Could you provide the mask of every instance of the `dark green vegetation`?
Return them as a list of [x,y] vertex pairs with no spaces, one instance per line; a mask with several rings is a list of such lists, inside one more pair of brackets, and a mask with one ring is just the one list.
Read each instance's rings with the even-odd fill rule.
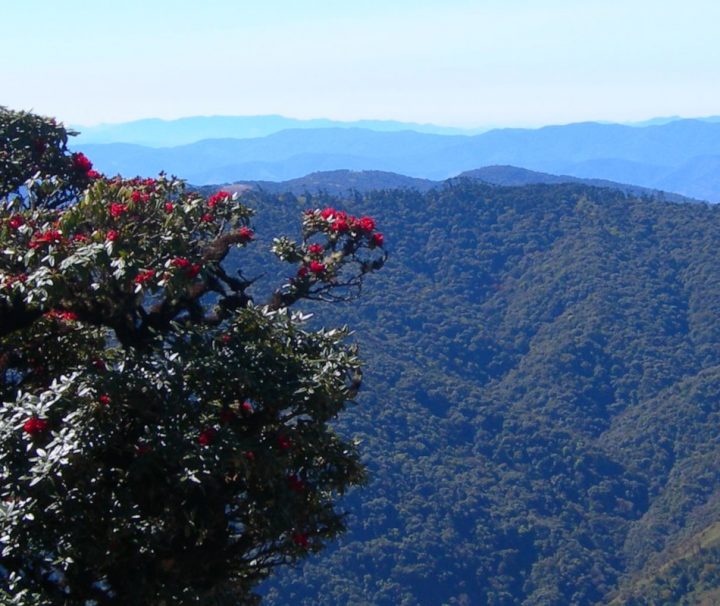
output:
[[[620,192],[575,185],[496,187],[461,180],[442,190],[376,192],[343,203],[351,212],[376,216],[383,226],[392,257],[386,272],[373,278],[362,308],[336,306],[337,320],[351,319],[367,368],[361,403],[339,425],[343,434],[357,437],[372,478],[369,486],[347,498],[350,531],[336,546],[265,586],[267,603],[318,605],[546,605],[636,604],[701,603],[717,589],[717,545],[709,539],[720,517],[720,254],[720,208],[627,198]],[[297,209],[326,205],[326,201],[256,195],[258,232],[283,232]]]
[[[364,193],[385,189],[412,189],[423,192],[432,189],[445,187],[446,182],[415,178],[388,172],[373,171],[335,170],[317,172],[295,179],[280,182],[266,181],[242,181],[231,184],[224,185],[223,189],[241,192],[251,188],[259,189],[267,192],[282,193],[289,192],[300,195],[310,193],[316,194],[320,193],[341,196],[353,195],[357,192]],[[468,179],[494,185],[515,186],[537,184],[553,185],[571,183],[602,187],[620,191],[635,196],[658,196],[666,200],[678,202],[698,202],[696,200],[672,193],[598,179],[585,179],[564,175],[553,175],[505,165],[507,166],[489,166],[461,173],[456,179]],[[217,190],[217,185],[199,187],[198,189],[209,194]]]
[[390,132],[370,123],[364,128],[294,128],[252,138],[211,138],[173,147],[155,148],[122,143],[78,144],[79,148],[91,157],[101,172],[155,176],[161,169],[178,175],[197,185],[249,180],[279,181],[299,178],[313,172],[343,169],[385,171],[427,179],[443,180],[482,166],[511,165],[547,173],[628,183],[712,201],[720,200],[720,122],[697,120],[679,120],[668,123],[639,127],[610,124],[582,123],[531,129],[498,129],[471,136],[426,133],[408,130]]

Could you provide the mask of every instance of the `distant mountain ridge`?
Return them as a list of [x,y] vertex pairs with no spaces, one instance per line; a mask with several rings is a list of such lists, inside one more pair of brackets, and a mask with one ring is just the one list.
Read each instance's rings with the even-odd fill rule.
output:
[[163,170],[178,175],[196,185],[248,180],[286,181],[316,172],[342,169],[384,171],[422,179],[443,180],[480,166],[510,165],[538,172],[588,179],[602,179],[668,191],[715,202],[720,201],[720,122],[706,120],[681,120],[643,127],[612,124],[582,123],[536,129],[498,129],[475,135],[447,135],[415,132],[410,130],[382,132],[365,128],[300,128],[285,130],[263,137],[240,139],[209,139],[182,146],[158,148],[127,144],[79,144],[73,146],[91,156],[99,170],[108,173],[151,175]]
[[257,189],[272,193],[283,193],[288,192],[298,195],[309,193],[313,194],[322,193],[338,196],[347,195],[352,192],[365,193],[379,190],[410,189],[423,192],[442,187],[457,180],[467,179],[492,185],[503,186],[578,184],[615,190],[634,196],[658,197],[673,202],[699,202],[697,200],[668,192],[600,179],[585,179],[564,175],[553,175],[506,165],[504,166],[488,166],[464,172],[449,180],[443,181],[416,178],[385,171],[339,170],[314,172],[299,178],[282,181],[241,181],[230,184],[218,184],[206,186],[201,189],[216,190],[219,186],[228,191],[244,191],[250,189]]
[[80,133],[78,140],[81,144],[114,143],[126,143],[156,147],[165,147],[189,144],[206,139],[227,138],[255,138],[267,136],[283,130],[295,129],[342,128],[363,128],[382,132],[386,131],[391,132],[409,130],[434,134],[456,135],[461,134],[476,134],[488,129],[467,129],[389,120],[370,120],[342,121],[326,119],[298,119],[277,115],[263,115],[259,116],[197,116],[168,120],[153,118],[121,123],[112,123],[93,126],[74,126]]

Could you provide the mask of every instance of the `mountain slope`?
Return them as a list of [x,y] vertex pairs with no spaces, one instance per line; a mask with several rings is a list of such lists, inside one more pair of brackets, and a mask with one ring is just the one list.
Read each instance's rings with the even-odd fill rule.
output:
[[[323,310],[352,325],[367,364],[366,387],[359,404],[338,421],[338,431],[358,438],[373,481],[347,498],[350,531],[337,545],[269,583],[264,590],[269,604],[335,605],[347,604],[582,606],[607,603],[631,576],[640,573],[696,531],[720,520],[720,323],[720,252],[720,208],[633,199],[620,192],[572,184],[501,187],[463,181],[423,193],[410,189],[378,192],[345,200],[348,211],[376,216],[392,250],[387,268],[371,280],[360,303]],[[258,248],[270,245],[261,234],[278,232],[298,210],[333,201],[246,193],[257,209]],[[287,274],[289,269],[258,262],[257,272]]]

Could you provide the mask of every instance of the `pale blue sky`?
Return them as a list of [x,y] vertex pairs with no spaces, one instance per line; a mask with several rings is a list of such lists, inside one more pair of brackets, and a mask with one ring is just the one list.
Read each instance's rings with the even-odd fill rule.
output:
[[68,123],[91,124],[149,117],[173,118],[192,115],[244,115],[277,113],[297,118],[392,119],[464,126],[537,125],[587,120],[631,121],[666,115],[703,116],[720,114],[720,0],[351,0],[207,0],[192,2],[181,0],[0,0],[3,52],[0,61],[0,105],[54,115]]

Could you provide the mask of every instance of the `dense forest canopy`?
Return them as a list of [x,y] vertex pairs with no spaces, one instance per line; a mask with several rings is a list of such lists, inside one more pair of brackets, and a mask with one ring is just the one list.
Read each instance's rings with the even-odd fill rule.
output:
[[[345,203],[352,211],[379,217],[392,244],[392,262],[361,309],[337,307],[338,321],[351,319],[367,363],[365,403],[339,424],[339,430],[360,440],[372,481],[366,491],[349,496],[350,530],[337,547],[265,586],[266,603],[389,605],[559,605],[678,603],[678,595],[702,596],[718,582],[712,556],[720,510],[720,449],[718,445],[720,374],[720,208],[632,198],[620,192],[577,185],[540,185],[510,188],[457,180],[443,189],[426,192],[390,190],[356,196]],[[319,197],[248,193],[245,202],[259,209],[258,224],[284,225],[297,209],[326,203]]]

